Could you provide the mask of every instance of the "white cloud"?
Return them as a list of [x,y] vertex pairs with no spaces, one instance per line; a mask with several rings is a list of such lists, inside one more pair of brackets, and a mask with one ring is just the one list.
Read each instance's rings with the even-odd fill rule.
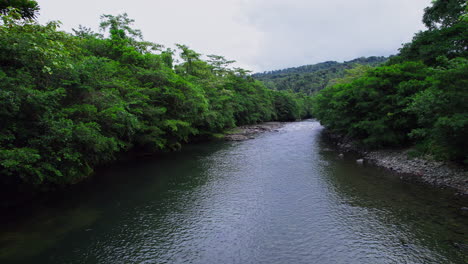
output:
[[423,28],[421,21],[423,8],[429,4],[430,0],[390,0],[356,0],[352,1],[346,0],[313,1],[299,0],[281,1],[277,0],[258,0],[248,4],[245,8],[249,22],[258,30],[264,33],[258,54],[246,62],[261,69],[270,68],[281,68],[330,60],[349,60],[360,56],[381,55],[388,55],[396,53],[402,42],[409,41],[414,33]]
[[315,63],[328,60],[349,60],[360,56],[385,55],[395,54],[402,43],[409,41],[414,33],[423,28],[421,21],[424,6],[430,5],[430,0],[327,0],[196,0],[159,0],[153,1],[135,0],[131,1],[117,0],[83,1],[47,0],[38,0],[41,7],[40,21],[59,20],[63,22],[63,30],[70,31],[80,24],[97,29],[100,14],[116,14],[127,12],[131,18],[136,20],[135,27],[143,31],[145,39],[168,46],[178,43],[186,44],[198,52],[205,54],[218,54],[238,61],[238,65],[257,71],[268,70]]

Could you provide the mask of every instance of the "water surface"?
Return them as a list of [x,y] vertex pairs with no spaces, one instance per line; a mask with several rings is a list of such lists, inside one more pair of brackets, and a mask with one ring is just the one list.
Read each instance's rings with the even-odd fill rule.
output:
[[0,263],[252,263],[449,263],[466,263],[468,256],[464,245],[468,244],[468,218],[461,214],[460,207],[468,205],[450,191],[445,191],[402,181],[396,176],[374,167],[356,165],[354,157],[338,158],[337,152],[331,149],[322,135],[322,127],[314,120],[288,124],[278,132],[268,132],[248,141],[207,143],[188,146],[182,151],[160,157],[122,163],[102,171],[90,182],[32,207],[18,217],[3,224],[0,230]]

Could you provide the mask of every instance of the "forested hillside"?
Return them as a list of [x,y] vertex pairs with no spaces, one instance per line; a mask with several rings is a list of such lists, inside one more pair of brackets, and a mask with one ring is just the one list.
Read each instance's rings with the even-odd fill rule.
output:
[[[39,8],[35,1],[3,1],[0,7],[2,18],[0,32],[0,185],[6,186],[24,183],[40,186],[45,185],[64,185],[78,182],[91,174],[96,166],[115,161],[121,153],[131,151],[148,153],[164,150],[177,150],[184,143],[195,137],[205,137],[235,126],[273,120],[293,120],[310,116],[310,98],[304,95],[268,90],[262,83],[249,76],[245,70],[230,67],[231,62],[221,56],[211,55],[205,57],[184,45],[177,45],[176,51],[143,40],[141,32],[131,27],[133,20],[125,15],[102,15],[101,30],[98,34],[85,27],[74,30],[74,34],[59,31],[60,22],[51,22],[45,25],[38,24],[34,19]],[[175,58],[179,58],[180,63],[175,64]]]
[[415,145],[415,154],[430,154],[437,159],[452,160],[468,164],[468,60],[468,25],[467,4],[466,0],[436,0],[425,10],[423,21],[428,30],[417,33],[411,42],[403,45],[398,55],[390,59],[385,65],[348,76],[337,84],[321,91],[314,98],[314,115],[330,130],[359,141],[364,145],[373,147],[392,146],[408,146]]
[[261,73],[257,73],[252,75],[255,79],[263,81],[267,87],[273,90],[287,90],[309,94],[309,95],[319,91],[332,84],[334,79],[343,77],[347,71],[359,66],[376,66],[386,61],[388,59],[384,57],[372,57],[364,58],[364,57],[341,63],[334,61],[329,61],[312,65],[307,65],[303,66],[272,71]]

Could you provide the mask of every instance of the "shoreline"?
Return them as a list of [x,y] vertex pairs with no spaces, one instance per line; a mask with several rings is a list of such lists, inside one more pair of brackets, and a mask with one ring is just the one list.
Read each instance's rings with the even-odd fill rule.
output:
[[287,122],[265,122],[260,124],[250,125],[246,125],[237,127],[229,130],[224,133],[223,139],[227,141],[243,141],[255,138],[256,135],[262,133],[273,131],[276,131],[284,126]]
[[357,154],[361,157],[355,162],[360,163],[365,163],[377,166],[399,174],[401,179],[412,180],[441,188],[449,188],[455,190],[457,195],[468,196],[468,172],[467,168],[449,161],[437,161],[429,158],[419,157],[411,158],[408,153],[411,149],[409,148],[369,150],[358,146],[355,141],[350,140],[338,135],[332,133],[326,130],[325,135],[338,149],[341,155],[347,152],[352,152]]
[[[155,157],[180,150],[174,150],[170,151],[158,151],[150,153],[141,152],[143,153],[129,151],[121,155],[116,161],[109,164],[104,164],[95,168],[95,170],[91,176],[77,183],[69,185],[60,185],[52,186],[49,188],[42,188],[31,185],[19,183],[6,187],[2,185],[0,198],[2,198],[2,202],[0,202],[0,209],[5,210],[14,209],[18,207],[28,207],[23,205],[33,200],[43,199],[54,195],[58,195],[65,190],[72,188],[76,189],[94,179],[100,170],[105,168],[114,166],[117,163],[124,161],[129,161],[142,158]],[[259,134],[271,131],[275,131],[284,126],[287,122],[267,122],[263,123],[250,125],[245,125],[229,129],[216,136],[192,140],[184,145],[205,142],[209,142],[218,140],[233,141],[242,141],[252,139]]]

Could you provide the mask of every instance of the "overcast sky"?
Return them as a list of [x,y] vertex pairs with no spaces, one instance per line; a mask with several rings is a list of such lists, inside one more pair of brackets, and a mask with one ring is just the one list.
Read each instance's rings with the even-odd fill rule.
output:
[[384,56],[395,54],[402,43],[410,41],[415,32],[424,29],[421,20],[424,9],[432,0],[203,0],[82,0],[38,0],[41,8],[39,19],[41,23],[52,20],[60,20],[63,24],[62,29],[69,32],[80,24],[97,30],[101,13],[115,15],[125,12],[136,21],[134,27],[142,30],[145,40],[155,42],[170,47],[175,43],[185,44],[201,54],[218,54],[237,61],[239,66],[255,71],[271,70],[316,63],[329,60],[344,61],[363,56]]

